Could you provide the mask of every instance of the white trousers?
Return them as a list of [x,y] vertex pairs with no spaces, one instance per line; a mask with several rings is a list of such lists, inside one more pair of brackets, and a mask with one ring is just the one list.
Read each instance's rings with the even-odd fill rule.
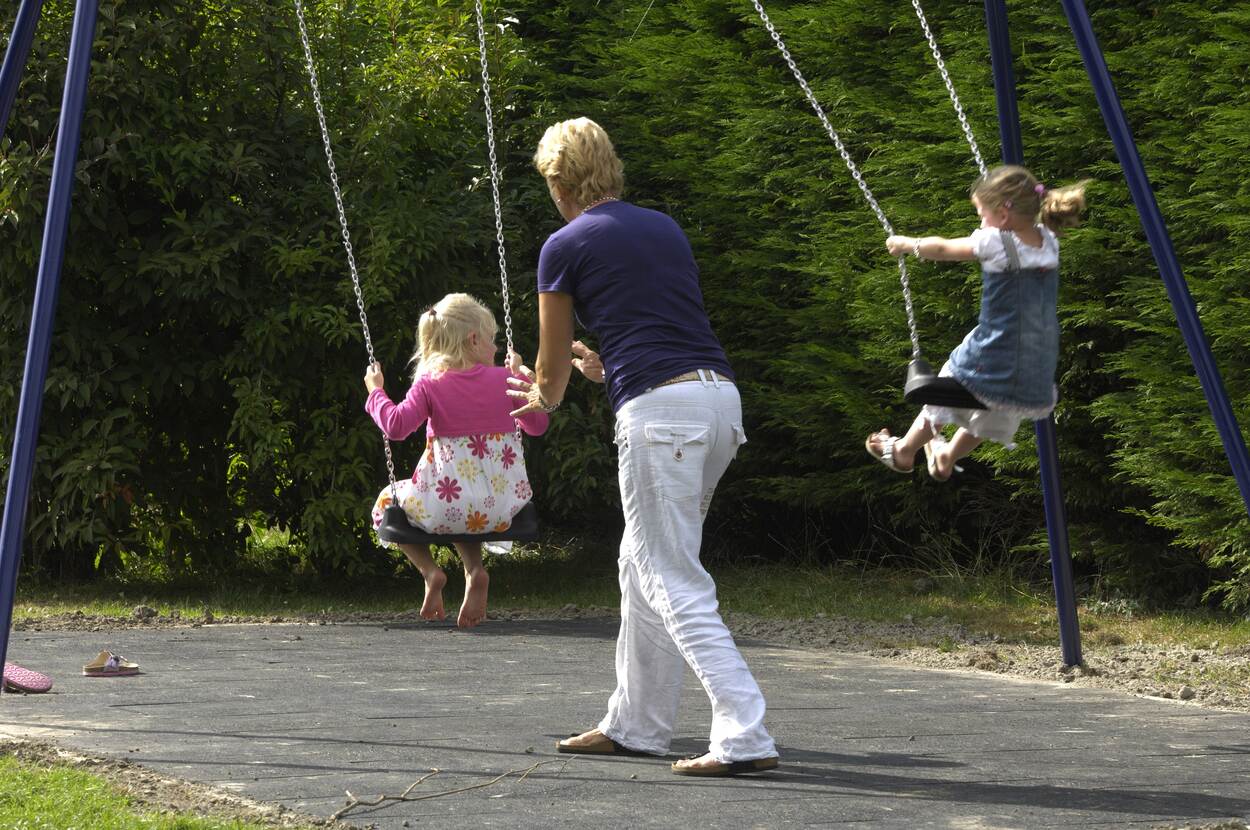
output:
[[616,647],[616,686],[599,729],[613,740],[635,750],[663,754],[668,751],[675,726],[685,666],[692,668],[713,705],[709,752],[722,763],[777,755],[773,740],[764,728],[765,699],[719,614],[714,582],[699,560],[703,521],[717,484],[745,438],[738,389],[728,381],[709,379],[658,387],[626,403],[617,413],[616,440],[619,450],[619,478],[625,523],[620,549],[621,626]]

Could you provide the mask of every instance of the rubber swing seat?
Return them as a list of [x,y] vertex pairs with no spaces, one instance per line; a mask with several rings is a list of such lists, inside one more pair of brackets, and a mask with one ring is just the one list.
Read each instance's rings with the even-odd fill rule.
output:
[[429,545],[434,544],[444,545],[456,542],[486,542],[501,541],[530,542],[538,540],[539,530],[537,512],[534,502],[529,502],[514,517],[511,526],[504,531],[480,533],[433,534],[411,524],[401,506],[393,505],[385,508],[382,521],[377,530],[378,537],[383,541],[392,543]]
[[904,390],[904,398],[908,403],[920,405],[927,404],[951,408],[974,409],[987,409],[984,405],[954,378],[940,376],[934,373],[929,363],[922,357],[916,357],[909,363]]

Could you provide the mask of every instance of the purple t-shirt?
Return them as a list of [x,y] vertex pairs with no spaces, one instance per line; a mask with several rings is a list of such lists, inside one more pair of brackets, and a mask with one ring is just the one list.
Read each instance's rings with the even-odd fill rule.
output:
[[698,281],[698,269],[689,242],[677,223],[666,214],[618,200],[594,207],[551,235],[542,247],[538,267],[538,291],[572,294],[577,320],[597,338],[612,410],[666,379],[697,369],[712,369],[732,379],[730,366],[707,318]]

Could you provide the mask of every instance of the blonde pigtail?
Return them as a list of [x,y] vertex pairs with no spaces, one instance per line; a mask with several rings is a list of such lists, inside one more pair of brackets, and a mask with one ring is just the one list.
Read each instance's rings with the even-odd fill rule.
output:
[[1085,190],[1092,180],[1086,179],[1073,184],[1048,190],[1044,193],[1039,214],[1040,221],[1053,232],[1058,233],[1064,230],[1078,225],[1086,208]]

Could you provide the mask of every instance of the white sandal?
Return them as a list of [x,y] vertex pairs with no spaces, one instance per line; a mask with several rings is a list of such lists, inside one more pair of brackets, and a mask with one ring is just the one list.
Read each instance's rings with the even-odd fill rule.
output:
[[[900,439],[883,431],[869,435],[865,442],[865,448],[869,455],[894,472],[904,474],[911,474],[915,468],[902,468],[897,465],[894,459],[894,446]],[[874,451],[872,442],[875,437],[879,442],[880,454]]]
[[939,434],[935,434],[931,440],[925,445],[926,464],[929,476],[938,482],[946,482],[956,473],[963,473],[963,468],[956,464],[952,465],[952,471],[945,477],[939,476],[936,458],[936,452],[947,444],[945,438]]

